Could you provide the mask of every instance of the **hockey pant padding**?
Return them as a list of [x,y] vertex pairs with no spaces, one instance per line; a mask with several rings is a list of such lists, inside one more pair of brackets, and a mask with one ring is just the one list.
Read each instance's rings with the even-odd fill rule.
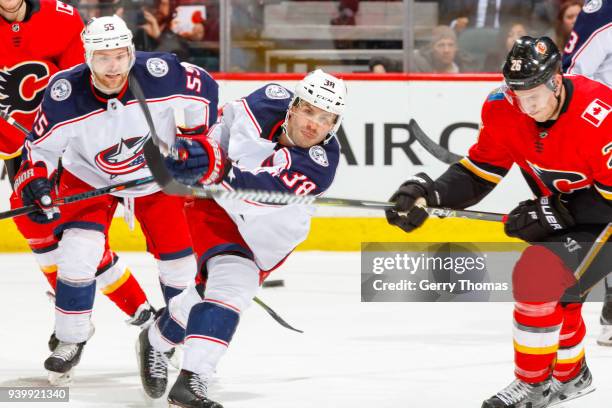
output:
[[195,279],[197,264],[195,257],[193,254],[181,257],[177,259],[169,260],[158,260],[158,267],[160,274],[160,283],[166,304],[169,304],[169,300],[181,292],[192,283]]
[[519,302],[555,302],[559,301],[567,289],[575,284],[576,280],[572,272],[565,264],[561,258],[549,249],[540,245],[533,245],[526,248],[517,262],[513,270],[512,278],[514,299]]
[[232,255],[221,255],[210,259],[207,263],[208,277],[204,294],[204,300],[193,307],[190,311],[186,331],[183,368],[190,371],[209,377],[213,374],[218,363],[225,353],[238,325],[240,313],[249,307],[259,287],[259,269],[254,262],[248,259]]

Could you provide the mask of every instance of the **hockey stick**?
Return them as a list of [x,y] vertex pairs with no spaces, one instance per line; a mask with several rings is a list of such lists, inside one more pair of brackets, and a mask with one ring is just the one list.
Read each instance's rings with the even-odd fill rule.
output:
[[453,153],[436,143],[430,138],[425,133],[414,119],[411,119],[408,125],[408,128],[422,147],[436,158],[441,161],[447,164],[453,164],[464,158],[457,154]]
[[[114,185],[92,190],[69,196],[58,198],[53,201],[53,206],[58,206],[76,202],[124,190],[130,188],[154,182],[154,178],[151,176],[131,181]],[[38,211],[41,208],[35,204],[30,205],[0,213],[0,220],[3,219],[10,218]]]
[[262,283],[262,287],[264,288],[268,288],[283,287],[284,285],[284,280],[282,279],[277,279],[273,280],[267,280]]
[[25,134],[27,135],[29,132],[29,130],[9,116],[7,112],[3,111],[0,111],[0,118],[4,119],[7,123],[15,127]]
[[[205,187],[188,186],[176,181],[168,171],[163,161],[163,157],[158,146],[162,145],[165,149],[169,150],[165,143],[159,139],[154,126],[150,112],[139,84],[131,75],[128,83],[130,88],[138,101],[150,129],[150,137],[146,142],[143,149],[147,164],[153,176],[164,192],[168,194],[205,199],[217,198],[222,199],[249,200],[262,203],[282,205],[291,204],[309,204],[376,209],[384,210],[394,208],[394,203],[384,202],[339,198],[319,197],[310,195],[304,196],[298,196],[289,193],[261,190],[227,190],[219,186]],[[496,213],[428,207],[426,209],[430,215],[442,218],[449,217],[454,217],[485,220],[490,221],[502,221],[504,215]]]
[[282,326],[293,331],[300,332],[298,333],[303,333],[303,331],[295,328],[293,327],[289,324],[283,319],[271,308],[262,301],[257,296],[253,298],[253,301],[259,305],[277,322]]

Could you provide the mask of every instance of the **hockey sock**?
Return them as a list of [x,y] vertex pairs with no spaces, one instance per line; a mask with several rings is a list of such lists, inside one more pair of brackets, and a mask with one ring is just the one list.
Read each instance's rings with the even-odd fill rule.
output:
[[529,383],[538,383],[550,377],[559,344],[559,337],[563,315],[562,306],[556,302],[543,303],[529,302],[516,302],[514,312],[514,328],[513,332],[515,356],[515,373],[517,378]]
[[79,343],[87,340],[90,333],[90,318],[94,301],[96,284],[95,280],[78,284],[65,282],[60,278],[57,283],[56,294],[56,337],[62,341],[72,343]]
[[40,269],[43,273],[44,277],[45,277],[53,290],[55,291],[57,283],[57,272],[58,270],[57,265],[50,265],[46,266],[40,265]]
[[104,269],[99,269],[96,275],[96,280],[101,292],[105,295],[123,311],[129,316],[133,316],[139,306],[147,301],[147,297],[140,285],[131,272],[129,268],[116,259],[116,262],[114,262]]
[[581,314],[582,304],[578,303],[569,303],[563,307],[563,322],[560,335],[559,349],[557,353],[557,358],[553,373],[554,377],[563,382],[570,380],[577,375],[580,371],[585,352],[583,342],[586,332],[585,326]]
[[194,306],[191,310],[186,331],[183,365],[183,369],[208,376],[213,374],[219,361],[225,353],[239,323],[239,310],[227,304],[214,303],[207,300]]

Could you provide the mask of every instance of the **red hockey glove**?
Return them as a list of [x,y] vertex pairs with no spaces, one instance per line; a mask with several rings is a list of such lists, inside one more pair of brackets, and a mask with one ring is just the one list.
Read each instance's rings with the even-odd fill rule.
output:
[[40,224],[52,223],[60,217],[59,209],[53,206],[51,195],[52,184],[47,175],[47,170],[44,163],[38,162],[33,165],[30,161],[26,161],[22,165],[15,177],[14,188],[17,195],[21,197],[24,205],[36,204],[41,210],[28,214],[28,217],[33,221]]

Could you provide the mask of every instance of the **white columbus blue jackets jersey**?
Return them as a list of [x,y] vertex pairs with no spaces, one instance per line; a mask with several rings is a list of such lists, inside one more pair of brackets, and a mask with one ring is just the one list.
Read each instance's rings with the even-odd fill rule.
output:
[[566,73],[581,74],[612,86],[612,0],[589,0],[585,4],[577,19],[569,40],[564,50],[563,63],[563,68]]
[[[333,181],[339,161],[340,147],[335,137],[330,137],[324,142],[309,148],[285,147],[277,143],[282,131],[282,127],[292,96],[291,92],[277,84],[268,84],[242,99],[224,105],[221,121],[210,132],[225,148],[234,163],[221,184],[228,189],[252,189],[285,192],[300,195],[320,195],[328,189]],[[292,205],[281,206],[264,204],[251,201],[225,200],[217,199],[218,204],[225,209],[237,226],[243,238],[255,256],[255,261],[262,270],[268,270],[276,266],[300,243],[307,237],[310,229],[310,220],[314,212],[314,206]]]
[[[89,185],[98,188],[151,176],[144,157],[143,147],[150,131],[139,104],[129,89],[125,89],[114,98],[104,99],[94,92],[89,68],[85,63],[68,70],[60,72],[53,77],[48,86],[32,130],[26,140],[23,159],[33,162],[45,162],[49,175],[56,169],[60,156],[64,168]],[[202,115],[198,124],[210,126],[217,120],[218,85],[204,70],[193,65],[179,62],[175,55],[167,53],[151,53],[137,52],[135,64],[131,71],[140,84],[148,104],[158,136],[168,144],[172,144],[176,135],[175,111],[188,112],[190,117]],[[156,183],[152,183],[114,193],[122,197],[136,197],[151,194],[160,190]]]

